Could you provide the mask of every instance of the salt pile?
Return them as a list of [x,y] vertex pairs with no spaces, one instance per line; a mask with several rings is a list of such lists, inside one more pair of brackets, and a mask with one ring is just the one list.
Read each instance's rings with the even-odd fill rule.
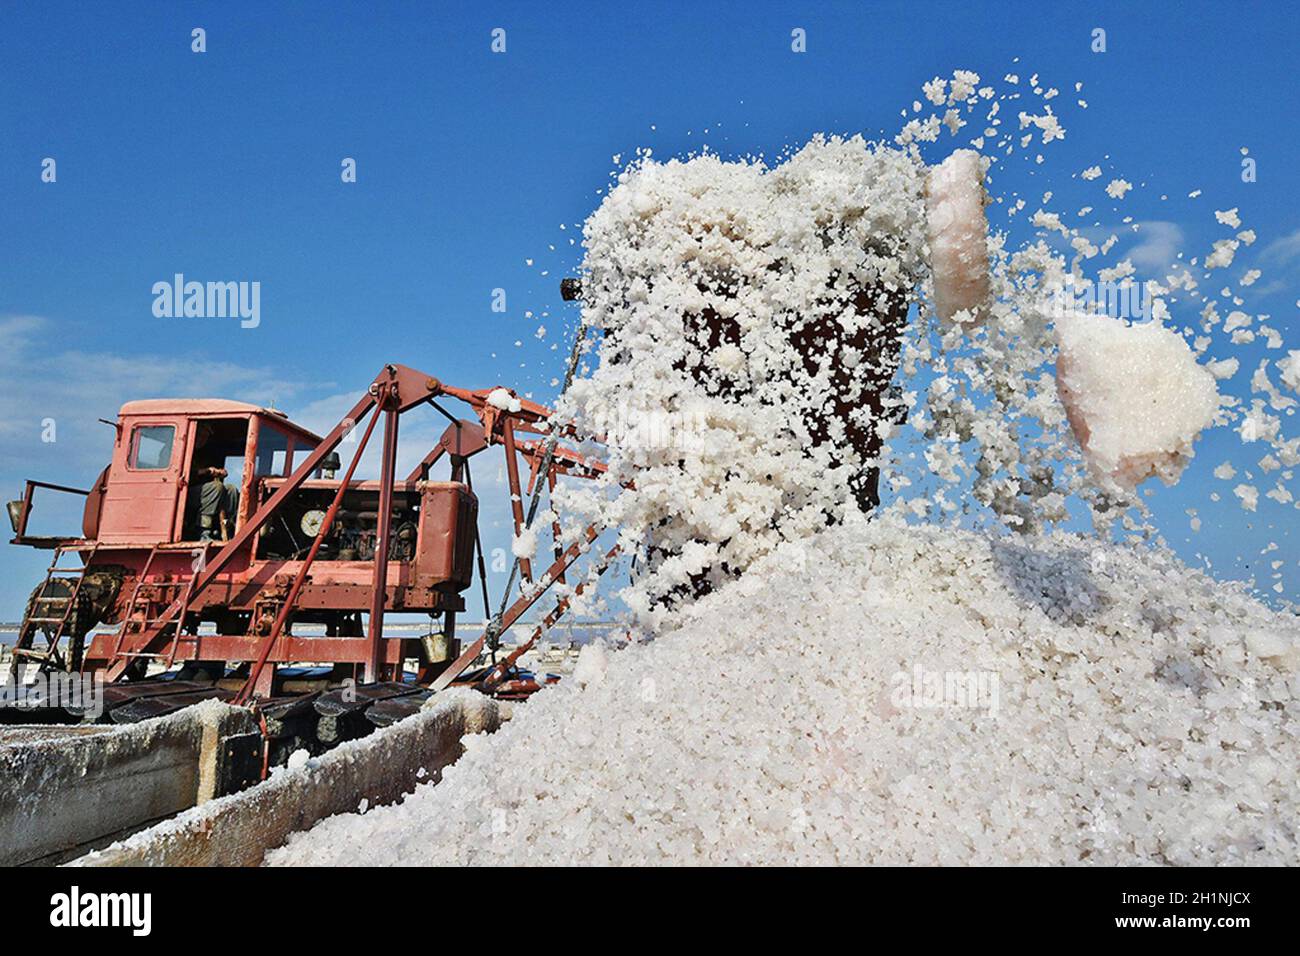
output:
[[1277,613],[1168,557],[1063,535],[1001,540],[978,534],[852,519],[799,547],[784,547],[696,606],[678,630],[583,665],[583,679],[546,689],[492,737],[478,738],[438,786],[424,786],[400,805],[329,819],[270,855],[273,865],[372,865],[642,863],[1296,864],[1300,816],[1293,771],[1300,759],[1300,656],[1294,616]]

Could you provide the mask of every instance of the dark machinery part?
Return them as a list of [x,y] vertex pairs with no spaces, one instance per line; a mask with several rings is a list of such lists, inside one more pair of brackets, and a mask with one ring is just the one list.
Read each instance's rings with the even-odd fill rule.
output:
[[[320,549],[317,560],[370,561],[375,557],[379,523],[377,493],[352,492],[347,495],[347,506],[339,510]],[[260,557],[295,559],[304,555],[323,524],[328,506],[327,493],[317,490],[299,490],[285,506],[285,514],[269,526],[259,547]],[[394,496],[389,553],[389,560],[408,561],[415,558],[418,541],[419,495],[398,492]]]
[[561,280],[560,287],[561,298],[566,302],[577,301],[582,298],[582,279],[574,277],[566,277]]

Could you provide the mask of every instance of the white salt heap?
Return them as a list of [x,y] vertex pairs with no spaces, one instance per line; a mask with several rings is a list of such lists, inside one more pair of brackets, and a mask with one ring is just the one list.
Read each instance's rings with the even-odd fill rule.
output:
[[1060,351],[1057,363],[1057,384],[1073,430],[1092,467],[1129,490],[1153,474],[1173,485],[1193,454],[1193,442],[1213,421],[1220,404],[1213,374],[1198,365],[1190,348],[1179,334],[1155,321],[1130,325],[1121,320],[1098,314],[1076,313],[1058,316],[1055,326]]
[[1300,654],[1294,617],[1279,613],[1162,555],[1065,536],[996,540],[979,534],[851,520],[797,547],[785,547],[697,605],[680,629],[590,663],[586,678],[544,690],[492,737],[478,738],[438,786],[422,786],[402,804],[329,819],[270,855],[271,864],[383,865],[635,863],[1296,864],[1300,811],[1294,769],[1300,762]]

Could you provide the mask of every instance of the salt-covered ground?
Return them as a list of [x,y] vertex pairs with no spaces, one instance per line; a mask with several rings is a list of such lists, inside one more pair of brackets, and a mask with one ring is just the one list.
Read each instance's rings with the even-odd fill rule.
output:
[[606,655],[588,649],[574,679],[538,694],[498,734],[478,739],[438,786],[424,786],[400,805],[329,819],[270,855],[271,864],[770,863],[1296,864],[1299,860],[1300,798],[1293,769],[1300,763],[1300,657],[1296,621],[1165,556],[1070,536],[1010,538],[854,519],[799,546],[785,546],[694,607],[680,627],[650,643]]

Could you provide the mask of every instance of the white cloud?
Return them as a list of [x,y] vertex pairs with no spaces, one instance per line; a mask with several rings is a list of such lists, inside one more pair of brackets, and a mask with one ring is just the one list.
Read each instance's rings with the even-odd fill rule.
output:
[[[1185,248],[1185,235],[1179,224],[1169,221],[1150,220],[1137,223],[1127,223],[1110,226],[1092,226],[1078,229],[1079,235],[1100,246],[1113,234],[1119,241],[1105,258],[1105,262],[1117,262],[1128,258],[1143,278],[1163,278],[1176,265],[1178,253]],[[1095,259],[1090,261],[1095,265],[1104,260]]]
[[[258,401],[273,395],[291,397],[320,385],[287,380],[280,371],[262,367],[248,367],[203,356],[124,355],[67,348],[63,334],[41,317],[26,315],[0,318],[0,406],[7,411],[0,419],[0,461],[7,481],[16,473],[55,467],[58,474],[26,475],[85,486],[106,463],[111,452],[113,431],[96,420],[114,420],[121,405],[130,400],[155,397],[217,397]],[[55,442],[43,441],[49,433],[46,422],[53,422]]]
[[1264,280],[1253,287],[1254,295],[1261,298],[1281,292],[1289,293],[1294,286],[1294,280],[1300,271],[1300,228],[1272,242],[1261,250],[1258,260],[1264,274]]
[[1293,232],[1270,243],[1262,252],[1260,256],[1260,261],[1267,266],[1274,269],[1285,269],[1300,262],[1300,228]]
[[1182,228],[1175,223],[1166,221],[1143,221],[1135,234],[1138,241],[1126,254],[1138,269],[1149,274],[1158,274],[1162,277],[1176,261],[1177,255],[1185,247],[1185,238]]

